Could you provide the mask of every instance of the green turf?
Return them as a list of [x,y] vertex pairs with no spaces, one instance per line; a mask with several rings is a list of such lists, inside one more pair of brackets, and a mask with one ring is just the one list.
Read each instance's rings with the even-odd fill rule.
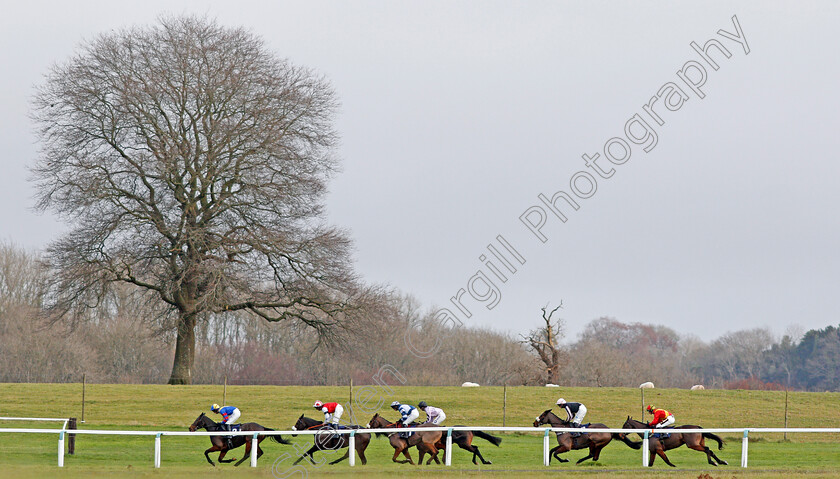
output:
[[[205,475],[246,475],[250,477],[293,477],[329,475],[345,476],[358,471],[381,476],[412,472],[416,476],[440,475],[444,468],[391,464],[392,451],[386,439],[375,439],[367,450],[368,466],[351,468],[345,463],[334,466],[304,464],[291,467],[298,454],[310,446],[312,440],[298,436],[291,447],[264,441],[265,455],[255,471],[246,462],[236,471],[231,464],[213,468],[204,460],[203,450],[210,446],[208,438],[163,437],[162,469],[153,470],[153,437],[99,436],[77,436],[77,455],[66,457],[64,471],[55,468],[57,435],[0,435],[0,477],[86,477],[99,474],[133,477],[179,477]],[[780,434],[755,435],[750,445],[750,469],[740,469],[741,434],[723,434],[728,446],[717,454],[731,465],[714,469],[706,463],[704,454],[683,448],[667,452],[680,471],[672,471],[658,459],[652,471],[640,468],[641,453],[615,441],[605,448],[598,463],[573,464],[587,452],[577,450],[567,454],[573,462],[542,467],[542,434],[537,430],[532,434],[504,434],[499,449],[480,439],[474,440],[493,465],[475,466],[469,462],[471,455],[456,447],[448,474],[511,474],[535,476],[562,471],[590,477],[688,477],[704,479],[726,477],[840,477],[840,435],[790,434],[785,442]],[[101,429],[183,430],[213,402],[222,403],[222,386],[108,385],[87,385],[84,423],[79,427]],[[695,392],[682,390],[646,390],[646,401],[674,411],[679,424],[696,424],[707,428],[726,427],[780,427],[784,425],[784,392],[710,390]],[[589,410],[588,419],[619,428],[628,414],[640,418],[642,405],[639,389],[617,388],[554,388],[519,387],[507,389],[507,406],[504,423],[509,426],[530,426],[537,414],[552,407],[558,396],[585,403]],[[349,387],[304,387],[236,386],[227,388],[227,402],[243,410],[242,422],[257,422],[275,429],[289,429],[301,413],[318,418],[311,405],[314,400],[349,402]],[[500,426],[503,422],[503,390],[499,387],[462,388],[444,387],[398,387],[392,396],[381,388],[371,388],[371,405],[382,399],[379,412],[392,419],[397,415],[386,406],[394,399],[415,403],[421,399],[446,410],[449,424]],[[81,417],[81,384],[0,384],[0,415],[67,417]],[[840,422],[840,393],[789,393],[788,427],[837,427]],[[54,427],[58,425],[0,422],[0,427]],[[359,423],[368,422],[374,411],[357,414]],[[241,449],[232,454],[239,459],[245,449]]]

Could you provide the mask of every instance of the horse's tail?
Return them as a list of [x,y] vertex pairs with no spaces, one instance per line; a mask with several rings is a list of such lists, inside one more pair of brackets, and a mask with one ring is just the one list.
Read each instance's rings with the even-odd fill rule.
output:
[[707,438],[715,440],[718,444],[718,449],[721,450],[724,446],[724,441],[718,436],[712,433],[705,432],[701,435],[705,438]]
[[[271,435],[270,437],[276,442],[282,444],[288,445],[292,443],[291,442],[285,439],[280,435]],[[265,428],[266,431],[274,431],[274,429],[269,428]]]
[[502,440],[502,438],[491,435],[486,433],[482,431],[474,430],[476,431],[471,431],[474,436],[484,439],[496,446],[499,446]]
[[636,450],[640,449],[642,445],[642,441],[634,442],[627,438],[626,436],[619,433],[612,433],[612,438],[617,439],[624,443],[631,448]]

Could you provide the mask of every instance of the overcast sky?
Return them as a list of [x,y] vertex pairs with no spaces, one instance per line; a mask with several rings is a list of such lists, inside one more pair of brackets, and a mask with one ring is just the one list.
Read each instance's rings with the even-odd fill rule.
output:
[[[369,281],[388,284],[414,295],[430,306],[449,307],[465,324],[519,332],[538,325],[541,306],[562,300],[571,338],[594,317],[609,316],[622,321],[662,324],[707,340],[737,329],[769,326],[779,333],[792,324],[816,329],[838,323],[840,280],[839,165],[840,61],[836,29],[840,23],[840,2],[349,2],[145,1],[10,2],[0,18],[0,152],[0,239],[34,250],[44,247],[64,230],[50,215],[35,215],[27,169],[38,153],[27,112],[34,87],[53,63],[66,59],[81,41],[122,26],[152,23],[161,13],[198,13],[257,32],[278,55],[322,73],[332,82],[343,105],[337,122],[343,171],[332,181],[328,201],[330,221],[348,229],[355,241],[358,271]],[[557,199],[565,224],[537,196],[551,197],[562,189],[580,208]],[[643,136],[645,125],[638,121],[625,132],[625,124],[637,114],[657,136],[635,145],[628,135]],[[689,45],[694,41],[701,48],[715,38],[731,57],[711,46],[708,53],[717,70]],[[489,243],[511,261],[512,273],[486,249]],[[522,265],[495,240],[500,234],[525,261]],[[461,306],[472,314],[469,319],[449,301],[462,288]],[[480,272],[496,287],[492,294],[475,275]],[[601,155],[589,168],[581,157]],[[645,108],[657,93],[663,98]]]

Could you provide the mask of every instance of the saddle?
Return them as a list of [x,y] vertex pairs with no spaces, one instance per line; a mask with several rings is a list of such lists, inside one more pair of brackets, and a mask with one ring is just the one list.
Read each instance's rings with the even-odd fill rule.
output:
[[235,432],[241,432],[242,428],[242,424],[233,424],[235,425],[230,425],[230,431]]
[[[583,433],[575,431],[577,432],[571,432],[570,434],[572,438],[576,438],[580,436]],[[587,423],[585,424],[581,424],[578,429],[582,429],[587,428],[591,425],[591,423]]]

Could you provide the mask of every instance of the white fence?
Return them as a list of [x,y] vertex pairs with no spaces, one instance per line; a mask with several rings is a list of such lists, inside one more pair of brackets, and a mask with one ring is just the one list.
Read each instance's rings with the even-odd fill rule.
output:
[[[363,433],[396,433],[395,429],[350,429],[328,430],[236,432],[221,432],[151,431],[123,431],[80,429],[69,430],[65,429],[46,429],[0,428],[0,433],[25,433],[58,434],[58,467],[64,467],[64,439],[66,433],[78,434],[113,435],[154,436],[154,467],[159,468],[161,464],[161,436],[208,436],[233,435],[252,436],[250,463],[251,467],[257,467],[257,447],[258,436],[283,435],[349,434],[349,449],[355,452],[355,435]],[[749,433],[840,433],[840,428],[720,428],[716,429],[680,429],[678,433],[742,433],[741,467],[748,467],[748,443]],[[435,427],[423,428],[424,431],[442,431],[447,432],[444,462],[446,466],[451,466],[452,442],[452,432],[457,431],[538,432],[538,428],[531,427]],[[624,429],[605,429],[587,428],[585,432],[601,432],[612,433],[643,434],[642,455],[642,466],[647,467],[649,460],[649,436],[654,430]],[[552,432],[580,432],[580,429],[558,428],[545,428],[543,435],[543,465],[548,467]],[[350,466],[355,466],[355,453],[348,456]],[[677,431],[669,430],[672,434]]]
[[68,418],[47,418],[39,417],[35,418],[19,417],[0,417],[0,421],[13,421],[36,422],[63,422],[62,429],[66,430],[70,419]]

